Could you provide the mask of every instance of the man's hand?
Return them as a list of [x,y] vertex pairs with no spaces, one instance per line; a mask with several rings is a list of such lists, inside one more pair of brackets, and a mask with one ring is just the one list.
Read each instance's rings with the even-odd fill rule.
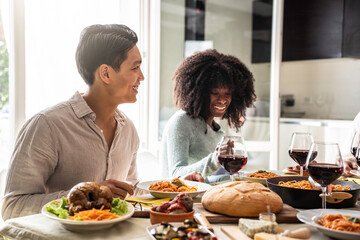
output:
[[350,173],[350,171],[355,169],[355,171],[358,167],[357,163],[353,161],[349,160],[344,160],[344,169],[343,176],[350,176],[354,175]]
[[195,172],[188,174],[183,177],[184,180],[195,181],[201,182],[205,182],[205,181],[201,174],[196,171]]
[[132,196],[134,192],[133,188],[135,188],[131,184],[124,182],[112,179],[110,179],[99,183],[102,185],[109,187],[113,195],[113,197],[124,199],[127,195],[128,193]]

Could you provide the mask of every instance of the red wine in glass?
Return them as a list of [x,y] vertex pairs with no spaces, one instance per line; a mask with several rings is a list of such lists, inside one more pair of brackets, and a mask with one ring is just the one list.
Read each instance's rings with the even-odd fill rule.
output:
[[[311,134],[306,132],[294,132],[291,137],[289,152],[290,157],[297,163],[300,165],[300,176],[303,176],[303,168],[306,162],[307,156],[309,152],[310,147],[313,141],[313,138]],[[312,159],[313,161],[317,154],[313,154],[310,156],[314,158]]]
[[[326,142],[313,142],[310,149],[306,162],[305,167],[312,179],[321,185],[322,193],[322,208],[325,209],[326,207],[326,197],[329,192],[329,185],[343,174],[344,166],[343,161],[338,143]],[[315,160],[311,160],[311,155],[315,150],[317,155]]]
[[238,155],[221,155],[217,157],[221,166],[232,175],[239,171],[240,170],[246,165],[247,161],[247,157],[242,156]]
[[[307,156],[309,152],[309,150],[299,150],[301,149],[291,150],[290,148],[289,153],[290,157],[301,166],[304,166],[306,162]],[[316,158],[317,154],[317,152],[315,151],[313,151],[310,158],[310,161],[312,161]]]
[[309,165],[308,166],[308,172],[314,180],[318,183],[323,187],[325,187],[333,182],[338,178],[340,177],[343,172],[343,167],[336,164],[318,163],[313,163]]

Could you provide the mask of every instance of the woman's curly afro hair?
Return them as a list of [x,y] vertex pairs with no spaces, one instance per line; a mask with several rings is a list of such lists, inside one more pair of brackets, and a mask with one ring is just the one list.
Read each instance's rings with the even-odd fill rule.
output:
[[190,116],[194,118],[202,117],[206,121],[210,115],[210,93],[213,88],[222,87],[228,87],[232,92],[232,101],[222,119],[227,119],[230,126],[234,127],[238,130],[242,124],[240,117],[245,117],[246,108],[251,107],[256,98],[254,87],[254,79],[252,74],[244,64],[237,58],[233,56],[220,53],[214,49],[204,51],[195,53],[194,55],[184,59],[175,72],[173,79],[175,81],[174,88],[174,100],[177,107],[181,108]]

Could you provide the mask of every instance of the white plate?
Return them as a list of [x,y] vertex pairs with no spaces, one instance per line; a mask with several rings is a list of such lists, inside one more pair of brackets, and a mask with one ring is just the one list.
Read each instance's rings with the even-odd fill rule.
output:
[[354,217],[360,217],[360,211],[349,210],[341,209],[314,209],[310,210],[304,210],[297,213],[297,218],[301,221],[305,223],[315,227],[326,235],[327,235],[334,238],[345,240],[356,240],[360,239],[360,233],[355,233],[337,230],[326,228],[320,225],[316,222],[315,221],[319,219],[322,213],[324,214],[322,215],[335,214],[339,214],[346,215]]
[[[156,227],[160,225],[161,224],[153,224],[155,225],[148,226],[146,229],[147,232],[151,239],[156,240],[157,240],[151,233],[152,230],[156,228]],[[181,222],[171,222],[168,224],[170,224],[175,227],[177,228],[178,227],[184,224]],[[209,230],[205,228],[205,230],[213,236],[215,236],[214,233],[210,232]],[[204,227],[200,225],[198,225],[198,227],[199,229],[203,229]]]
[[[150,194],[157,198],[173,198],[177,196],[177,195],[182,192],[165,192],[149,190],[150,185],[160,181],[171,181],[171,179],[169,180],[156,180],[152,181],[142,182],[137,185],[137,187],[143,190],[150,192]],[[192,181],[182,180],[185,184],[191,187],[192,186],[197,185],[199,189],[195,192],[183,192],[188,194],[193,198],[195,198],[198,194],[203,193],[211,188],[212,186],[208,184],[200,182]]]
[[110,220],[96,221],[79,221],[67,219],[62,219],[51,213],[46,210],[46,206],[47,206],[51,203],[49,202],[42,207],[42,214],[46,216],[51,219],[55,220],[61,223],[65,229],[72,231],[93,231],[97,230],[104,229],[111,227],[115,224],[119,222],[123,221],[131,217],[134,213],[134,208],[131,203],[127,203],[128,207],[128,212],[122,216],[119,217],[115,219]]
[[360,177],[360,171],[358,170],[351,170],[350,173],[354,174],[356,176]]
[[[253,173],[258,171],[259,170],[255,170],[251,171],[247,171],[242,173],[244,175],[244,179],[247,179],[245,180],[250,181],[260,183],[266,186],[266,182],[267,178],[259,178],[249,177],[249,175]],[[265,170],[265,171],[274,173],[280,176],[282,175],[282,172],[281,171],[273,170]]]

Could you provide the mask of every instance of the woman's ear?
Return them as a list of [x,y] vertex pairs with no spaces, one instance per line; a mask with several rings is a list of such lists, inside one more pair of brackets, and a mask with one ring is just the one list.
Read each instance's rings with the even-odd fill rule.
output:
[[101,79],[104,83],[109,84],[110,82],[110,78],[109,71],[110,67],[108,65],[104,64],[103,64],[101,65],[100,65],[98,69],[98,73]]

